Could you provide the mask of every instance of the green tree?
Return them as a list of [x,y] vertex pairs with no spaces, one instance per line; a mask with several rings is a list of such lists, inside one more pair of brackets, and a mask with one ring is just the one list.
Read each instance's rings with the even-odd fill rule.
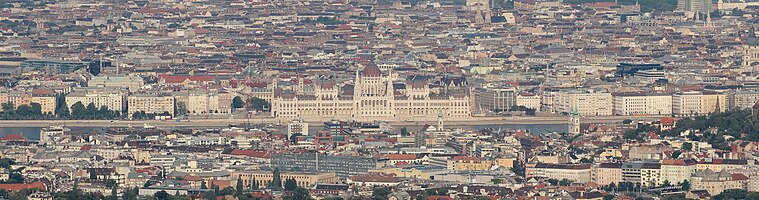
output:
[[232,101],[232,107],[235,108],[243,108],[245,103],[243,101],[240,96],[235,96]]
[[234,195],[239,197],[242,193],[244,188],[243,187],[243,183],[241,177],[242,176],[238,176],[236,187],[236,195]]
[[97,173],[95,168],[90,168],[89,171],[89,179],[94,180],[98,179],[97,178]]
[[691,151],[693,146],[692,147],[692,143],[686,142],[682,144],[682,149],[684,150]]
[[603,199],[604,200],[612,200],[616,197],[615,196],[611,194],[608,194],[604,196]]
[[6,103],[2,103],[3,115],[9,116],[13,114],[14,114],[16,106],[11,102],[4,102]]
[[169,193],[163,190],[160,191],[155,193],[154,196],[156,199],[157,200],[169,200],[171,196]]
[[553,186],[557,186],[559,184],[559,180],[555,179],[547,179],[546,181]]
[[71,114],[69,108],[64,100],[60,105],[61,106],[57,107],[56,114],[57,114],[59,118],[67,118],[71,117]]
[[525,176],[525,169],[523,165],[519,162],[514,162],[512,169],[511,169],[516,175],[521,176]]
[[200,188],[201,189],[208,189],[208,188],[205,181],[203,181],[205,180],[201,181]]
[[74,103],[71,108],[71,115],[76,119],[83,119],[86,114],[86,108],[82,102],[81,101],[77,101],[79,102]]
[[181,116],[186,115],[187,115],[187,107],[186,102],[182,101],[178,101],[176,104],[175,110],[175,115]]
[[382,187],[375,187],[372,192],[372,200],[385,200],[387,199],[389,194],[391,194],[391,193],[390,189]]
[[248,99],[247,104],[248,110],[266,111],[272,108],[270,102],[266,101],[266,100],[254,97],[250,99]]
[[684,180],[677,185],[681,186],[683,191],[689,191],[691,186],[691,185],[688,180]]
[[631,124],[633,121],[630,119],[625,119],[621,122],[624,124]]
[[571,182],[573,181],[571,181],[567,179],[563,179],[559,181],[559,185],[562,186],[568,186],[573,183]]
[[681,154],[681,152],[679,151],[674,151],[671,156],[673,158],[678,158]]
[[94,103],[90,102],[86,107],[86,118],[91,119],[95,119],[97,116],[97,112],[98,110]]
[[297,184],[296,180],[293,178],[288,178],[290,179],[286,179],[284,186],[285,190],[287,191],[291,191],[298,187]]
[[282,187],[282,183],[281,174],[278,168],[275,168],[273,172],[272,180],[268,186],[269,186],[269,188],[281,189]]
[[403,136],[407,136],[409,134],[407,129],[406,127],[402,127],[400,130],[400,134]]
[[292,191],[290,199],[295,200],[310,200],[312,199],[310,193],[308,189],[301,187],[297,187]]

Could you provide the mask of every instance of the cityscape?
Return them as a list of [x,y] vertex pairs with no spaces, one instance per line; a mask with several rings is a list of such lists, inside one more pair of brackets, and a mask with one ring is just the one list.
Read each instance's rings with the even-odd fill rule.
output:
[[0,0],[0,200],[493,200],[679,200],[684,199],[759,200],[759,0]]

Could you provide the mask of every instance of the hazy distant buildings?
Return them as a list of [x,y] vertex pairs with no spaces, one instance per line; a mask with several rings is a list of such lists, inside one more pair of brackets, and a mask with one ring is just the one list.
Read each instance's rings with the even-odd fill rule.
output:
[[491,111],[495,112],[502,111],[508,111],[511,107],[516,105],[517,95],[517,89],[510,87],[508,88],[484,88],[475,90],[475,97],[477,105],[476,105],[480,112],[484,112]]
[[319,153],[286,153],[282,154],[273,154],[271,157],[271,166],[284,171],[321,172],[333,172],[342,178],[346,178],[350,176],[366,174],[371,169],[377,168],[377,162],[375,158],[365,157],[344,156],[317,154]]
[[704,14],[712,12],[713,8],[712,7],[712,0],[678,0],[676,10],[683,11],[695,12],[699,13]]

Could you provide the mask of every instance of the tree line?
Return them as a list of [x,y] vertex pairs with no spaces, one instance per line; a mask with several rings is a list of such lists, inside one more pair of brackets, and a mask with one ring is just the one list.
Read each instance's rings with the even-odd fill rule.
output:
[[[55,120],[114,120],[127,118],[128,116],[120,110],[112,110],[105,106],[98,107],[92,102],[86,105],[79,101],[70,106],[65,102],[65,96],[62,95],[56,98],[55,112],[42,112],[42,106],[38,103],[32,103],[20,105],[16,105],[12,102],[5,102],[0,104],[2,108],[2,112],[0,112],[0,120],[42,120],[46,119]],[[245,102],[239,96],[232,99],[232,107],[236,109],[245,108],[252,110],[264,111],[270,109],[271,105],[268,101],[257,98],[252,98]],[[171,116],[170,112],[158,113],[148,113],[142,111],[131,114],[131,119],[153,119],[157,116]],[[174,115],[184,115],[188,114],[186,102],[177,102],[174,111]]]

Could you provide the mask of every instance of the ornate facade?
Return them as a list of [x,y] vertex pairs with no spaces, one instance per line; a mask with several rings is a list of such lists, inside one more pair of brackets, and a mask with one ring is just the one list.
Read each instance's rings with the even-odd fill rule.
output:
[[281,120],[300,119],[311,121],[324,121],[333,119],[353,121],[399,121],[422,120],[433,121],[438,120],[439,114],[446,120],[452,120],[470,117],[471,111],[469,90],[464,87],[457,91],[446,90],[437,94],[432,92],[427,82],[423,80],[412,80],[405,83],[399,82],[394,82],[392,70],[386,75],[376,66],[371,65],[365,68],[360,75],[357,71],[353,84],[340,84],[329,81],[323,81],[316,83],[313,92],[308,93],[303,91],[285,90],[281,88],[275,89],[272,101],[272,116]]

